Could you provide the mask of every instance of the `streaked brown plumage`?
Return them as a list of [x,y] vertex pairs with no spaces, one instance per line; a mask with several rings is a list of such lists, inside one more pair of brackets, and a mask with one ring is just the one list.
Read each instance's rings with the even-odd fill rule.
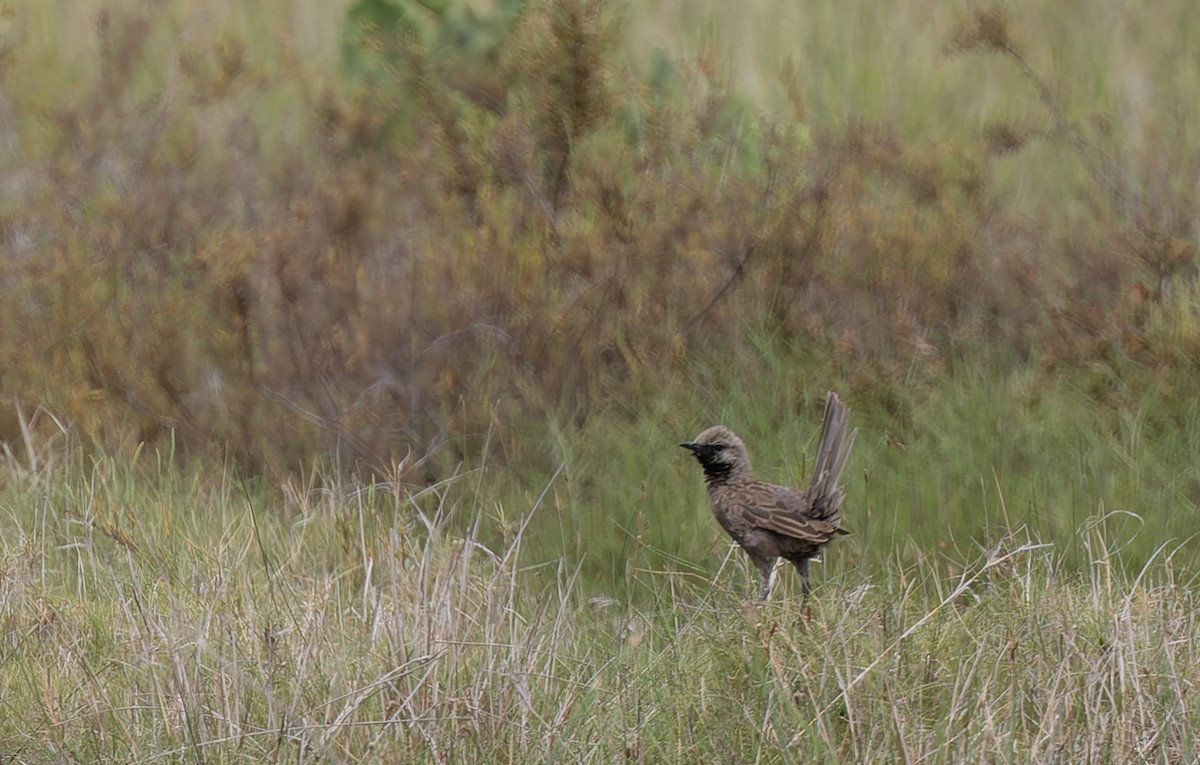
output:
[[765,599],[769,593],[771,573],[778,558],[782,557],[794,565],[801,574],[804,594],[810,591],[808,564],[833,537],[850,533],[840,527],[837,513],[845,493],[837,484],[857,432],[847,433],[847,410],[837,395],[831,392],[827,396],[822,429],[814,462],[814,474],[811,486],[804,491],[767,483],[753,477],[747,452],[741,438],[724,426],[715,426],[704,430],[692,441],[679,445],[692,451],[703,468],[714,516],[727,533],[746,551],[762,577],[761,595]]

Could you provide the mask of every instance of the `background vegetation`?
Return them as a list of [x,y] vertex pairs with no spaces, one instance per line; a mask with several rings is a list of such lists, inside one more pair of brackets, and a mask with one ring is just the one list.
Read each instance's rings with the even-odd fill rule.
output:
[[[1200,496],[1200,301],[1196,265],[1200,144],[1194,136],[1200,21],[1186,2],[1134,6],[847,2],[723,4],[365,0],[347,3],[138,1],[0,5],[0,509],[0,760],[605,761],[1194,761],[1195,755],[1194,521]],[[697,468],[673,445],[718,420],[742,432],[766,478],[803,484],[825,389],[841,391],[861,432],[848,475],[847,538],[826,556],[816,598],[803,610],[787,575],[769,606],[747,606],[748,574],[710,518]]]

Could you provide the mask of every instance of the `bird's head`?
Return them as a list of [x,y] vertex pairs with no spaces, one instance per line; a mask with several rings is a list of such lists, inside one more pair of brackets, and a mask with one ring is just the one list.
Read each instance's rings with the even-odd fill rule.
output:
[[743,441],[731,430],[722,426],[713,426],[703,431],[692,441],[680,443],[680,446],[690,450],[703,467],[706,477],[710,481],[720,482],[751,476],[750,463]]

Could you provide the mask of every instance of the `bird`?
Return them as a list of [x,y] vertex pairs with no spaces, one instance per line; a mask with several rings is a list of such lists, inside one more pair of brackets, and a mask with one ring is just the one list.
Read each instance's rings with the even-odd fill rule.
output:
[[838,512],[844,498],[844,489],[838,483],[858,431],[847,432],[848,416],[846,407],[836,393],[828,392],[826,399],[822,426],[815,457],[812,484],[804,490],[768,483],[754,477],[744,442],[729,428],[719,425],[707,428],[692,440],[678,444],[691,451],[702,467],[713,514],[720,525],[748,555],[762,578],[760,597],[765,600],[769,597],[772,571],[781,556],[797,569],[801,577],[804,597],[810,594],[809,563],[833,538],[851,533],[841,527]]

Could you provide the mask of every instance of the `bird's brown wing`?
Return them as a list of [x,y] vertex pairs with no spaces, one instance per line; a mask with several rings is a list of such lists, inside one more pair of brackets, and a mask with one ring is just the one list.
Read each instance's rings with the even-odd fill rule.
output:
[[835,536],[847,533],[832,522],[805,517],[806,501],[804,494],[793,489],[765,484],[761,484],[752,490],[741,508],[743,519],[750,525],[786,536],[817,543],[827,542]]
[[811,519],[810,511],[812,506],[812,501],[809,491],[801,491],[791,487],[763,483],[762,488],[763,492],[770,494],[771,500],[783,506],[789,513]]
[[785,536],[817,543],[827,542],[835,536],[848,533],[827,521],[806,518],[788,513],[781,507],[771,509],[755,507],[746,509],[746,519],[750,524]]

